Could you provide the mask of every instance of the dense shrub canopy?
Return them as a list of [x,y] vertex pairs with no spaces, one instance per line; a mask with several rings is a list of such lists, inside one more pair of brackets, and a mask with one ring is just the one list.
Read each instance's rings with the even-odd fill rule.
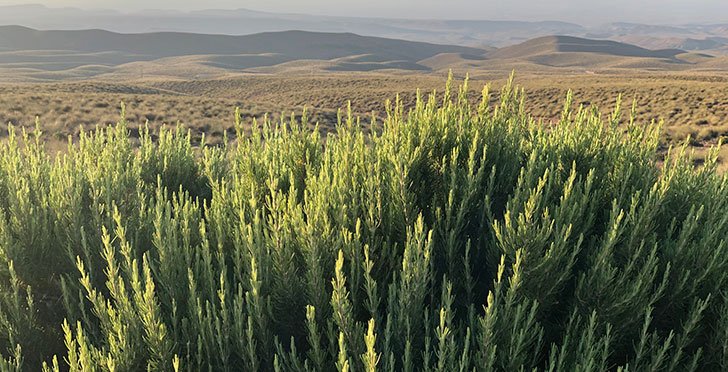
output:
[[366,130],[349,115],[327,139],[295,121],[255,125],[250,136],[242,133],[226,147],[194,147],[184,129],[163,130],[154,142],[146,132],[137,148],[130,142],[123,118],[117,126],[85,134],[62,155],[49,157],[39,136],[12,136],[0,149],[0,340],[5,357],[2,370],[69,369],[73,371],[202,370],[357,371],[443,371],[540,370],[563,371],[728,369],[728,247],[728,183],[715,172],[715,157],[697,169],[683,149],[657,157],[659,127],[626,121],[618,110],[606,118],[590,108],[571,112],[568,99],[560,123],[549,127],[533,121],[523,109],[524,93],[508,84],[501,92],[499,105],[489,106],[487,89],[481,106],[471,107],[462,88],[445,92],[444,99],[422,98],[408,113],[395,101],[383,121]]

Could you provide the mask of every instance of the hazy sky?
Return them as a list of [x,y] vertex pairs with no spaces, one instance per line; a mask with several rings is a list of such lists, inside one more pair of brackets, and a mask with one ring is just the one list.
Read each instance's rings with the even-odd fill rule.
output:
[[[73,6],[87,8],[105,8],[131,11],[150,8],[187,10],[216,8],[221,9],[246,8],[265,11],[333,15],[370,16],[394,18],[478,19],[497,20],[561,20],[587,24],[606,22],[623,21],[665,24],[695,22],[728,22],[728,0],[361,0],[357,1],[343,0],[250,0],[242,1],[220,0],[79,0],[26,1],[26,3],[43,3],[51,7]],[[18,0],[0,0],[0,5],[18,5]]]

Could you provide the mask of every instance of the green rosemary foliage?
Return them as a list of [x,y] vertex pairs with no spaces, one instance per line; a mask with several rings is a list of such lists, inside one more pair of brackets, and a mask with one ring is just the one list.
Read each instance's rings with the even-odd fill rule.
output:
[[530,370],[569,371],[728,370],[728,179],[715,171],[716,156],[696,168],[684,147],[671,150],[664,160],[658,154],[659,124],[640,125],[617,110],[605,118],[594,109],[573,109],[569,95],[560,122],[550,127],[532,120],[524,108],[525,93],[509,82],[493,106],[486,88],[480,105],[470,106],[465,83],[459,90],[449,89],[442,100],[421,96],[408,112],[399,100],[388,105],[387,116],[366,129],[349,113],[327,139],[294,118],[275,123],[263,117],[246,136],[238,120],[239,138],[223,147],[194,146],[184,128],[162,128],[155,141],[147,129],[141,132],[141,147],[133,147],[123,116],[118,125],[81,134],[79,141],[53,160],[45,151],[41,136],[9,129],[9,140],[0,146],[0,365],[0,371],[38,370],[105,371],[238,371],[463,371]]

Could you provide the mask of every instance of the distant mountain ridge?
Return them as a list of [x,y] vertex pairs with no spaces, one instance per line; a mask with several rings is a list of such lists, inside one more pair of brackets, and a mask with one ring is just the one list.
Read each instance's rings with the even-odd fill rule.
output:
[[654,50],[611,40],[589,39],[565,35],[537,37],[515,45],[499,48],[479,48],[358,35],[351,33],[296,31],[267,32],[241,36],[174,32],[120,33],[103,30],[57,30],[43,31],[21,26],[0,26],[0,80],[53,80],[101,78],[106,79],[142,79],[150,77],[162,77],[170,79],[218,78],[233,74],[259,74],[393,71],[415,73],[455,70],[466,72],[569,69],[573,71],[589,71],[611,69],[654,70],[682,70],[694,68],[721,69],[724,63],[705,53],[689,53],[675,48]]
[[15,6],[0,6],[0,25],[21,25],[40,30],[75,30],[81,25],[90,29],[100,29],[121,33],[178,32],[209,34],[242,35],[266,32],[277,32],[291,30],[338,33],[350,32],[362,35],[442,44],[459,45],[481,48],[511,46],[537,37],[553,35],[566,35],[594,39],[608,39],[633,43],[651,49],[678,39],[693,39],[694,50],[710,50],[719,52],[728,47],[728,42],[701,42],[707,40],[720,40],[728,37],[728,21],[724,24],[652,25],[622,22],[590,27],[568,22],[556,21],[527,22],[523,21],[406,19],[402,18],[367,18],[267,12],[247,9],[212,9],[195,11],[151,10],[128,12],[104,9],[52,8],[41,5],[32,4]]
[[143,76],[145,70],[149,75],[172,74],[177,77],[208,76],[279,66],[299,69],[333,71],[369,71],[391,69],[413,71],[426,71],[430,68],[418,62],[442,54],[484,55],[485,49],[364,36],[348,33],[329,33],[302,31],[268,32],[241,36],[166,32],[124,34],[101,30],[66,30],[42,31],[20,26],[0,26],[0,69],[43,79],[87,78],[121,72]]
[[390,19],[272,13],[245,9],[227,10],[214,9],[188,12],[163,10],[154,10],[128,13],[110,10],[89,10],[73,8],[51,8],[40,5],[24,5],[9,7],[0,7],[0,25],[21,25],[41,30],[74,30],[81,25],[90,29],[101,29],[122,33],[143,33],[165,31],[211,34],[244,35],[256,33],[285,31],[293,29],[317,32],[350,32],[363,35],[445,44],[477,46],[512,44],[511,40],[520,40],[550,34],[567,34],[583,31],[584,27],[572,23],[553,21],[537,22],[430,20]]
[[482,49],[459,46],[445,45],[356,35],[352,33],[328,33],[297,31],[270,32],[239,36],[167,32],[128,34],[117,33],[103,30],[64,30],[42,31],[20,26],[0,26],[0,48],[8,51],[31,50],[64,50],[80,52],[120,52],[137,55],[141,58],[158,58],[176,56],[214,54],[228,55],[273,53],[286,55],[294,59],[330,59],[365,54],[374,54],[386,60],[402,60],[414,62],[442,53],[483,53]]
[[679,49],[689,51],[718,51],[722,48],[728,47],[728,37],[706,37],[701,39],[690,37],[660,37],[632,35],[625,35],[616,39],[623,42],[637,45],[651,49]]

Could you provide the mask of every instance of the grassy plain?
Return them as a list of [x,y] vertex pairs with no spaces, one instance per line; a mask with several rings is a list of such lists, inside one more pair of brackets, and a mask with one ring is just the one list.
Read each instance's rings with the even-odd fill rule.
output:
[[[305,106],[310,112],[313,122],[326,132],[336,125],[338,109],[345,110],[349,101],[353,112],[367,122],[372,114],[383,116],[386,101],[399,97],[406,107],[412,107],[419,89],[424,93],[444,89],[445,73],[371,73],[359,72],[354,73],[239,75],[222,79],[189,80],[152,78],[124,81],[101,81],[0,84],[0,139],[7,135],[7,124],[33,128],[37,116],[51,149],[63,150],[69,137],[76,138],[80,129],[115,123],[118,119],[120,102],[127,104],[127,119],[134,135],[137,128],[147,122],[153,130],[164,124],[182,123],[191,130],[193,137],[199,140],[204,132],[209,143],[220,143],[225,135],[234,136],[233,110],[239,106],[246,125],[268,113],[274,116],[295,114],[300,115]],[[687,72],[635,72],[609,74],[529,73],[517,75],[516,80],[526,90],[526,108],[533,116],[548,123],[558,121],[568,89],[574,91],[574,105],[596,106],[604,112],[612,110],[620,93],[626,107],[634,100],[638,120],[645,122],[664,120],[663,144],[679,143],[689,136],[699,158],[707,148],[728,134],[728,74]],[[506,81],[507,71],[472,74],[470,95],[474,102],[480,98],[480,87],[488,83],[497,88]],[[495,88],[491,98],[494,103],[499,97]],[[728,158],[721,155],[722,168]],[[455,72],[462,77],[464,72]]]

